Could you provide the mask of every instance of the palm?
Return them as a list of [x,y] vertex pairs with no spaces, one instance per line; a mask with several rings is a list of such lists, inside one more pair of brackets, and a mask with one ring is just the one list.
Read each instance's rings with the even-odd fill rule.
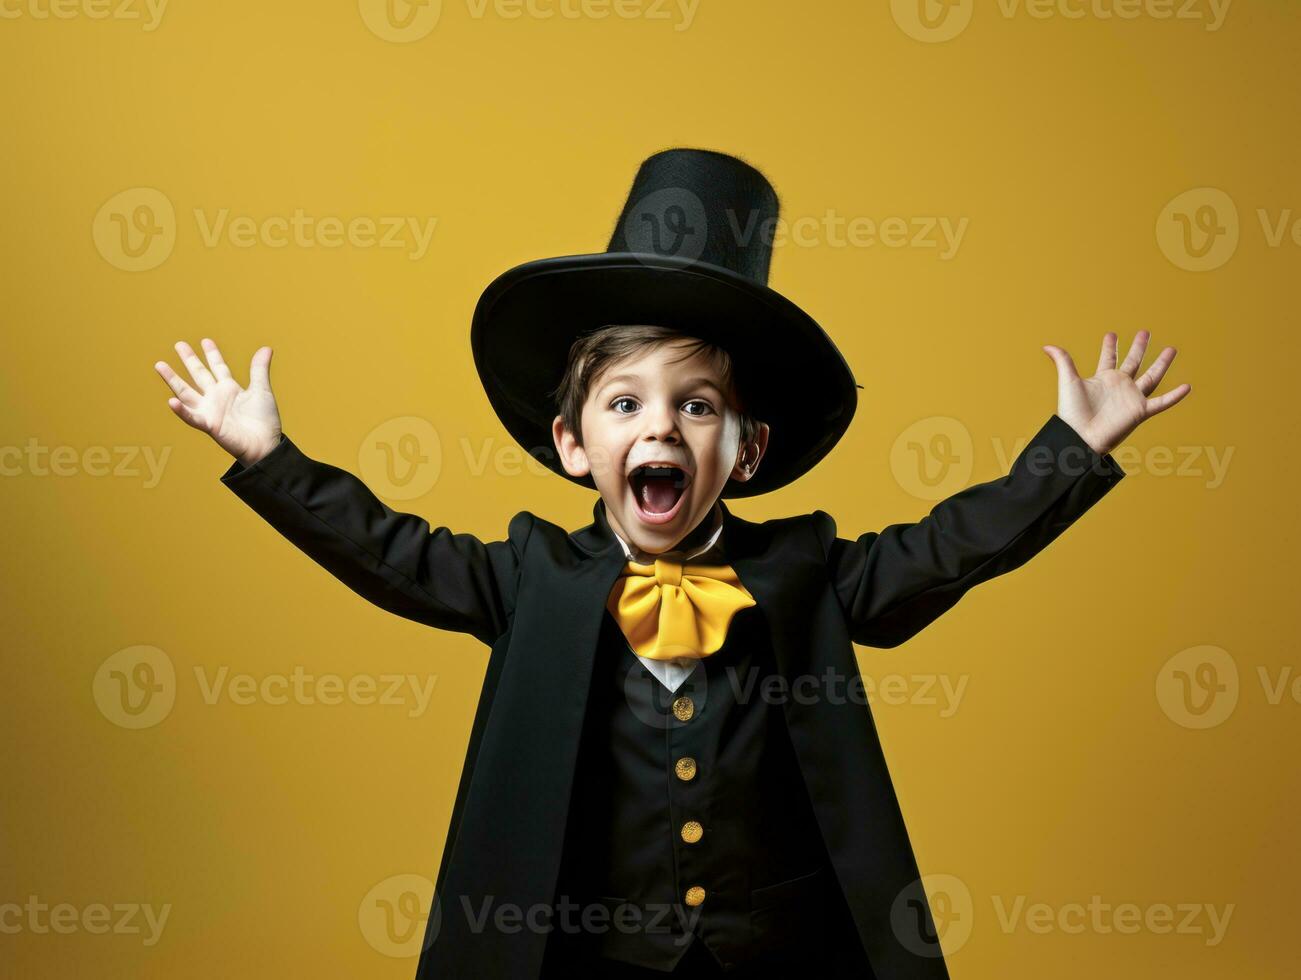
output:
[[253,388],[243,389],[232,378],[219,381],[204,392],[195,413],[204,423],[204,429],[221,445],[229,450],[233,448],[246,449],[268,433],[267,419],[277,416],[274,398],[270,392]]
[[1117,365],[1116,354],[1117,336],[1110,331],[1105,335],[1096,373],[1088,378],[1080,377],[1069,354],[1058,346],[1046,345],[1043,349],[1056,363],[1058,370],[1058,416],[1070,425],[1099,454],[1108,452],[1121,442],[1144,420],[1165,410],[1182,400],[1192,389],[1186,382],[1159,397],[1147,397],[1158,385],[1176,354],[1175,348],[1167,347],[1141,376],[1136,376],[1151,334],[1145,330],[1138,333],[1123,363]]
[[211,369],[205,366],[187,343],[179,342],[175,345],[194,382],[195,388],[188,384],[163,361],[156,362],[155,367],[176,395],[169,400],[169,406],[186,423],[208,434],[234,457],[250,462],[266,454],[280,439],[281,425],[276,402],[269,383],[270,348],[258,348],[250,364],[250,381],[247,388],[241,387],[231,374],[216,344],[205,338],[203,342]]

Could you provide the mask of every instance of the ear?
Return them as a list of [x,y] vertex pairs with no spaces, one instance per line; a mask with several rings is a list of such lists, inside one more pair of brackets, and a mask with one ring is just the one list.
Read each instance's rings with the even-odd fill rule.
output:
[[752,478],[757,471],[759,463],[767,449],[770,428],[768,424],[760,422],[754,437],[751,441],[738,446],[737,460],[730,474],[731,478],[741,482],[746,482]]
[[559,458],[567,474],[574,477],[586,476],[592,471],[586,452],[577,439],[564,425],[563,416],[557,414],[553,420],[552,431]]

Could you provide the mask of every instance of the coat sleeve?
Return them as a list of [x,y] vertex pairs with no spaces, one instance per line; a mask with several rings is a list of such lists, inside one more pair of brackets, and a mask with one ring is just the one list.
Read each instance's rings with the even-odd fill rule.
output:
[[521,512],[511,520],[507,539],[485,543],[472,535],[429,526],[425,518],[389,509],[357,476],[306,456],[283,432],[280,444],[250,468],[235,460],[220,480],[276,530],[357,594],[389,612],[440,629],[468,633],[490,646],[505,630],[514,611],[522,551],[533,526],[532,514]]
[[1067,423],[1054,413],[1018,456],[1006,477],[969,487],[936,504],[919,522],[891,524],[879,532],[866,532],[853,541],[837,537],[835,521],[824,511],[814,511],[815,526],[827,559],[828,572],[855,643],[889,649],[910,638],[950,608],[973,586],[1019,567],[1055,539],[1126,475],[1109,453],[1100,457]]

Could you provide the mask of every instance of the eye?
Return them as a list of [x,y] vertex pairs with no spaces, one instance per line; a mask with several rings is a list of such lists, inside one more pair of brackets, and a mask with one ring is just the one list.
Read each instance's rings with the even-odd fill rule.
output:
[[[714,412],[712,405],[707,401],[700,399],[695,399],[684,404],[683,407],[687,414],[697,417],[704,417]],[[612,401],[609,407],[618,414],[630,414],[633,409],[622,411],[617,407],[622,403],[630,403],[636,405],[636,400],[629,396],[620,396]],[[702,411],[691,411],[690,406],[698,406]]]

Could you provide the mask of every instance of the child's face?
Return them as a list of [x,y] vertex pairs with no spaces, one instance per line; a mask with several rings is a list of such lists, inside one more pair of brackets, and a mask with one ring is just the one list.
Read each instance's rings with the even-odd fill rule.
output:
[[[594,380],[582,410],[581,423],[584,446],[564,427],[561,415],[553,421],[553,435],[566,472],[573,476],[592,475],[613,529],[640,551],[655,554],[672,549],[709,515],[729,477],[743,482],[753,477],[768,442],[768,425],[760,423],[758,435],[746,446],[739,443],[740,418],[723,390],[724,381],[703,350],[683,360],[683,340],[657,346],[637,356],[612,365]],[[676,467],[671,476],[643,476],[636,471],[651,462]]]

